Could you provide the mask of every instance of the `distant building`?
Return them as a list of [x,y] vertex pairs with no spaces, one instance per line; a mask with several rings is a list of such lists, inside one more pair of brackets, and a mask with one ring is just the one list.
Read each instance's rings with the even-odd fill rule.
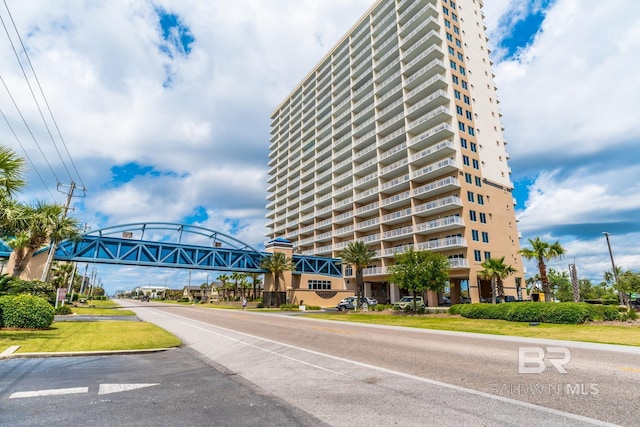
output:
[[[284,238],[292,242],[294,253],[337,258],[350,241],[362,240],[378,254],[365,272],[366,294],[382,301],[396,301],[402,292],[387,281],[387,268],[394,263],[394,254],[409,249],[437,251],[449,258],[451,269],[451,300],[454,304],[466,291],[474,302],[491,297],[490,283],[477,278],[484,259],[505,257],[505,262],[519,271],[505,280],[505,292],[520,297],[523,272],[508,159],[499,106],[480,0],[378,0],[272,113],[267,204],[268,239]],[[354,271],[344,270],[347,289],[355,289]],[[435,305],[438,297],[431,295],[428,305]]]

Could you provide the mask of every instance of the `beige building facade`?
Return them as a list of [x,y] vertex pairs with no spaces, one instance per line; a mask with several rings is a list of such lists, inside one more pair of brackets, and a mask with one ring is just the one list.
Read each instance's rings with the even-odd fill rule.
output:
[[[283,238],[291,241],[293,253],[337,258],[351,241],[362,240],[377,253],[365,272],[366,294],[383,302],[397,300],[404,292],[387,280],[387,268],[394,263],[394,254],[411,248],[438,252],[450,259],[450,298],[455,304],[463,295],[475,302],[491,298],[490,284],[477,276],[487,258],[502,258],[518,272],[505,280],[505,294],[518,298],[524,296],[523,270],[507,152],[483,19],[481,0],[378,0],[271,114],[267,219],[270,239]],[[345,267],[343,283],[332,283],[332,291],[355,290],[355,272]],[[442,295],[427,295],[431,307],[442,302]],[[310,289],[309,283],[297,283],[298,289]]]

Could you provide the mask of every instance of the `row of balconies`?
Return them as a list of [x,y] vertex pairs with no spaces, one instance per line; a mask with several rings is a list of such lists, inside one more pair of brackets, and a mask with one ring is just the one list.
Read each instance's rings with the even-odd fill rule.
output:
[[[440,251],[456,249],[463,249],[467,247],[466,240],[462,237],[447,237],[419,243],[415,245],[409,245],[390,248],[376,251],[374,258],[390,258],[394,257],[396,253],[401,253],[412,248],[416,250],[421,250]],[[348,246],[349,242],[345,241],[310,249],[301,249],[301,246],[294,242],[294,250],[303,255],[314,256],[329,256],[334,252],[339,252]],[[379,234],[358,238],[356,239],[369,245],[382,244],[386,242],[381,239]],[[453,264],[463,268],[464,262],[462,258],[456,258]]]
[[[427,178],[448,173],[457,168],[455,160],[450,158],[423,166],[421,161],[433,160],[439,156],[453,154],[455,150],[452,141],[448,140],[413,155],[410,162],[404,158],[388,166],[378,166],[378,160],[373,158],[361,166],[361,170],[370,166],[377,166],[380,170],[369,174],[337,189],[331,190],[337,183],[344,182],[354,177],[353,172],[349,170],[337,177],[331,178],[332,170],[328,169],[315,176],[315,184],[313,188],[300,194],[300,188],[297,183],[295,187],[285,192],[286,187],[279,193],[271,192],[267,198],[268,202],[267,210],[273,210],[277,204],[283,204],[279,210],[283,210],[292,205],[299,200],[302,202],[314,198],[311,202],[304,204],[308,208],[312,203],[319,204],[352,189],[356,192],[355,199],[359,200],[376,192],[389,191],[395,187],[405,184],[410,180],[423,181]],[[420,168],[390,180],[380,183],[377,179],[397,171],[408,165],[420,166]],[[331,158],[324,162],[329,165]]]
[[[427,194],[420,189],[411,191],[406,191],[384,199],[375,201],[359,208],[335,215],[333,221],[329,218],[300,228],[300,233],[304,234],[334,224],[346,223],[352,220],[355,211],[355,216],[369,216],[380,209],[397,209],[396,211],[382,216],[383,223],[395,223],[413,216],[419,216],[424,217],[439,214],[463,207],[462,200],[456,195],[447,196],[411,207],[401,208],[411,204],[411,199],[418,195]],[[302,222],[312,221],[317,217],[348,205],[359,198],[347,199],[335,204],[322,207],[316,206],[315,210],[299,219],[295,217],[303,211],[299,208],[291,210],[287,215],[281,215],[275,218],[269,225],[274,227],[274,231],[283,234],[289,229],[296,227]],[[445,179],[444,182],[443,186],[449,186]],[[280,221],[280,226],[274,226]],[[376,215],[380,217],[381,211]]]
[[[438,106],[414,120],[408,122],[408,131],[414,134],[429,126],[442,121],[451,119],[451,114],[448,108],[442,106]],[[318,159],[330,154],[332,148],[330,143],[323,147],[312,144],[300,154],[301,147],[299,144],[297,149],[286,156],[298,159],[305,159],[301,165],[303,169],[313,168]],[[399,121],[404,118],[404,113],[401,113],[379,125],[377,129],[373,129],[358,138],[354,138],[354,146],[359,146],[364,141],[379,133],[383,133],[386,129],[395,125],[399,125]],[[447,122],[445,127],[435,126],[413,138],[411,145],[419,143],[423,146],[431,140],[430,136],[436,135],[444,131],[451,131],[451,127]],[[382,146],[388,141],[404,133],[404,126],[380,140],[378,144],[370,144],[355,154],[355,161],[362,155]],[[288,170],[289,174],[300,165],[293,163],[289,165],[294,169],[278,169],[279,157],[271,160],[269,164],[272,168],[269,175],[284,175],[284,171]],[[360,125],[359,129],[372,125],[373,118]],[[343,140],[351,137],[350,133],[334,145],[341,146]],[[345,146],[336,154],[348,151],[351,147]],[[308,150],[320,150],[312,157]],[[424,101],[431,100],[436,93]],[[420,111],[412,107],[411,112]],[[415,104],[419,107],[425,104]]]

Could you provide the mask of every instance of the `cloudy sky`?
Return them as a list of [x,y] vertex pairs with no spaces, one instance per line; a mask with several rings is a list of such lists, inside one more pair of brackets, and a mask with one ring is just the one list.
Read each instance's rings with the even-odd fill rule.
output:
[[[92,229],[135,222],[161,221],[198,224],[236,237],[259,248],[265,240],[265,206],[270,112],[371,5],[374,0],[156,0],[29,1],[7,0],[0,5],[3,28],[0,34],[0,143],[29,158],[29,187],[21,196],[26,200],[42,199],[63,202],[70,181],[87,188],[86,196],[73,198],[74,215]],[[616,264],[625,269],[640,270],[640,100],[636,73],[640,66],[640,3],[634,0],[599,1],[595,0],[485,0],[485,11],[514,182],[523,247],[535,235],[550,241],[560,240],[568,255],[551,266],[560,269],[575,261],[580,276],[599,282],[610,263],[603,231],[610,232]],[[96,265],[97,274],[107,291],[151,284],[181,287],[189,282],[187,271],[125,268]],[[15,23],[38,79],[34,78],[14,29]],[[206,273],[192,272],[192,285],[206,281]],[[56,123],[40,97],[41,86]],[[40,102],[39,112],[31,91]]]

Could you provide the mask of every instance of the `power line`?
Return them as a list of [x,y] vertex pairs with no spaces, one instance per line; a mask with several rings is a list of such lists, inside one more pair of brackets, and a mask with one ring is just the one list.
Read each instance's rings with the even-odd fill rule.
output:
[[36,138],[17,104],[5,82],[0,74],[0,81],[3,85],[6,91],[14,105],[19,115],[37,147],[43,157],[51,172],[59,183],[60,181],[48,160]]
[[[86,192],[86,188],[66,144],[54,115],[49,104],[36,72],[31,61],[27,50],[20,35],[10,10],[7,4],[6,0],[2,0],[6,9],[25,56],[29,65],[48,111],[60,139],[71,164],[82,186],[82,190]],[[68,175],[73,180],[61,155],[50,132],[49,134]],[[14,47],[14,52],[29,86],[31,88],[19,58]],[[49,130],[38,104],[38,107],[48,132]],[[32,95],[37,105],[37,101],[32,90]],[[11,40],[5,26],[5,30],[9,39]]]
[[21,148],[27,160],[32,166],[33,169],[39,178],[45,188],[53,200],[55,198],[44,180],[22,144],[20,140],[8,120],[3,111],[0,107],[0,113],[5,121],[11,132]]

